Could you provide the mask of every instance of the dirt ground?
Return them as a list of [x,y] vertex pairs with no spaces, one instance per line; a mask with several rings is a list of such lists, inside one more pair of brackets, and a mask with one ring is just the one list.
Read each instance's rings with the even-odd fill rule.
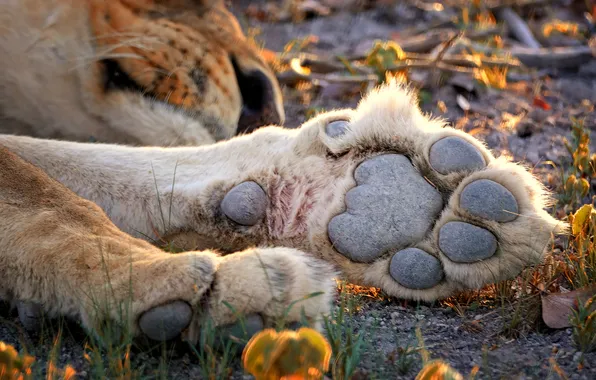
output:
[[[427,347],[433,358],[442,358],[464,374],[468,374],[476,364],[481,367],[478,377],[512,379],[559,378],[549,359],[553,358],[569,379],[596,379],[596,353],[587,354],[579,365],[581,354],[575,349],[570,329],[552,330],[542,326],[515,334],[504,333],[511,316],[496,304],[473,305],[459,312],[443,304],[424,304],[406,303],[396,300],[372,300],[365,303],[352,319],[357,329],[365,334],[366,350],[359,363],[358,378],[397,379],[412,379],[420,368],[419,355],[413,355],[412,363],[408,366],[408,356],[399,355],[405,348],[417,346],[415,327],[420,326]],[[596,128],[596,58],[576,68],[568,69],[511,70],[508,74],[508,88],[504,90],[488,89],[476,86],[470,92],[454,81],[424,89],[428,95],[421,108],[482,139],[498,154],[509,155],[528,164],[551,189],[557,184],[557,167],[567,153],[562,141],[570,136],[571,116],[583,120],[586,127],[593,132]],[[288,42],[307,38],[312,35],[318,38],[304,50],[313,54],[347,56],[364,53],[371,48],[375,40],[387,40],[407,29],[432,24],[440,16],[438,12],[427,12],[410,2],[399,2],[356,11],[335,9],[330,15],[313,17],[298,23],[289,21],[273,22],[245,16],[248,6],[262,6],[265,2],[235,1],[230,4],[245,30],[252,28],[258,32],[256,39],[269,50],[282,51]],[[329,85],[321,88],[284,88],[287,118],[286,127],[296,127],[310,116],[310,111],[355,106],[361,97],[359,93],[349,95]],[[67,325],[59,358],[60,365],[68,363],[74,366],[81,378],[90,377],[91,371],[82,354],[84,335],[76,326]],[[40,346],[38,338],[23,334],[14,313],[5,313],[0,321],[0,341],[33,348],[40,358],[45,358],[52,342],[46,337]],[[197,360],[189,353],[182,352],[167,362],[169,378],[201,378]],[[133,363],[142,364],[147,377],[159,366],[159,359],[146,354],[133,354]],[[578,18],[565,6],[551,8],[552,17],[574,21]],[[458,104],[458,95],[465,97],[471,107],[465,112]],[[249,378],[237,369],[231,377],[239,379]],[[544,107],[534,101],[537,93],[549,106]],[[560,44],[573,46],[573,39],[562,38]]]

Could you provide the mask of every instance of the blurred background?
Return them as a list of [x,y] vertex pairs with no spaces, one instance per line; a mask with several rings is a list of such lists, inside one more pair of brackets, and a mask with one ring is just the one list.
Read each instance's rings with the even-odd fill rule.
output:
[[304,0],[248,1],[238,0],[228,4],[251,39],[264,49],[264,54],[277,72],[284,91],[288,127],[295,127],[318,112],[339,107],[353,107],[367,90],[395,76],[418,90],[420,105],[422,109],[483,140],[495,151],[528,162],[547,184],[554,164],[560,164],[561,157],[568,155],[563,138],[570,138],[574,122],[579,120],[588,131],[596,127],[594,104],[596,100],[596,43],[595,34],[596,0],[525,0],[521,1],[455,0],[437,2],[418,0]]

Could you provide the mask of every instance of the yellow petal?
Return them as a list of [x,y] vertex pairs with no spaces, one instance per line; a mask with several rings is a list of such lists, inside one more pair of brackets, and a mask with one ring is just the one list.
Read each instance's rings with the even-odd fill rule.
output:
[[245,370],[257,378],[262,378],[268,370],[269,365],[267,365],[267,356],[275,349],[275,345],[278,334],[274,329],[266,329],[254,335],[249,341],[243,351],[242,358],[243,366]]
[[329,365],[330,360],[332,352],[330,344],[319,332],[313,329],[304,327],[297,331],[298,335],[303,339],[307,340],[311,348],[319,353],[321,358],[320,361],[320,365],[322,370],[326,371]]

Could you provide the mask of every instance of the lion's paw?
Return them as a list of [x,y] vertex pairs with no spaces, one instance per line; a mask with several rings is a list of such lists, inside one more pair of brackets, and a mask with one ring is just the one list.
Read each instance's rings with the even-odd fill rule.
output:
[[[247,342],[251,336],[262,329],[283,326],[292,328],[304,322],[316,329],[322,328],[322,317],[330,311],[336,290],[336,284],[333,278],[337,274],[329,263],[313,257],[295,249],[279,247],[280,248],[254,248],[222,257],[218,267],[216,278],[205,304],[205,316],[198,322],[205,324],[205,317],[215,322],[218,336],[243,344]],[[198,329],[194,334],[201,333]]]
[[328,239],[337,252],[350,261],[338,260],[349,276],[365,284],[379,286],[389,293],[401,297],[430,300],[448,296],[460,289],[475,288],[515,276],[525,267],[540,262],[553,233],[564,227],[544,211],[546,197],[542,185],[521,166],[493,156],[480,142],[468,135],[451,128],[443,128],[420,114],[407,93],[397,87],[389,86],[370,96],[351,117],[344,133],[330,135],[335,139],[351,139],[354,149],[361,150],[364,146],[370,153],[356,165],[353,176],[355,185],[346,192],[344,210],[330,219],[327,228]]
[[271,326],[280,322],[280,318],[285,318],[284,324],[301,321],[304,316],[315,325],[320,326],[321,316],[329,312],[335,292],[336,285],[333,277],[337,274],[328,263],[293,248],[275,247],[277,248],[254,248],[221,257],[215,281],[210,292],[207,308],[211,317],[221,325],[234,321],[239,313],[245,315],[259,314],[264,326]]
[[231,189],[223,201],[222,210],[232,220],[256,230],[264,222],[269,242],[302,248],[338,265],[350,281],[380,287],[392,295],[405,298],[432,300],[449,296],[461,289],[472,288],[514,277],[524,268],[541,260],[553,233],[563,231],[565,224],[557,221],[544,211],[548,198],[542,185],[522,166],[494,156],[477,139],[421,114],[412,95],[393,83],[372,93],[354,110],[337,111],[323,114],[305,124],[293,138],[293,145],[275,167],[276,175],[252,176],[252,182],[245,182]]
[[[321,328],[321,317],[329,312],[335,291],[334,277],[336,273],[328,263],[291,248],[278,248],[262,249],[254,248],[223,257],[207,252],[197,253],[191,252],[174,255],[159,255],[153,263],[151,273],[145,273],[149,282],[134,284],[138,298],[133,301],[132,312],[129,316],[134,335],[154,341],[167,341],[178,338],[196,344],[202,334],[214,329],[215,344],[226,343],[230,337],[235,343],[246,343],[251,336],[265,328],[283,325],[291,327],[304,322],[316,328]],[[107,326],[107,318],[112,320],[110,333],[120,334],[121,318],[117,313],[124,305],[118,302],[110,302],[114,310],[110,310],[111,317],[99,312],[100,305],[93,303],[84,308],[80,313],[83,324],[100,338],[104,332],[101,326]],[[27,301],[17,301],[16,305],[22,325],[30,333],[39,332],[46,314],[44,308],[38,303]],[[142,275],[148,268],[144,265],[132,268],[137,276]],[[113,282],[117,292],[120,284],[117,277]]]

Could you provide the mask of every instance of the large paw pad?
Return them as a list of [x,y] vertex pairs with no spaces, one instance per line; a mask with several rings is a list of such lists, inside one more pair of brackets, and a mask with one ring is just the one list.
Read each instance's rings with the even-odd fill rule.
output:
[[442,198],[439,192],[419,174],[407,157],[395,154],[385,154],[367,160],[358,166],[355,172],[356,187],[350,190],[345,196],[347,211],[332,219],[328,226],[329,237],[335,249],[356,262],[371,262],[389,251],[404,248],[424,238],[442,209],[443,205]]
[[497,249],[497,238],[489,231],[477,226],[462,222],[454,221],[446,223],[440,230],[439,235],[439,249],[452,261],[462,263],[470,263],[487,259],[493,256]]
[[500,222],[507,222],[512,221],[517,218],[518,211],[518,205],[516,200],[511,192],[503,186],[496,182],[490,180],[482,179],[473,182],[465,187],[460,197],[460,204],[462,209],[480,218],[492,220]]

